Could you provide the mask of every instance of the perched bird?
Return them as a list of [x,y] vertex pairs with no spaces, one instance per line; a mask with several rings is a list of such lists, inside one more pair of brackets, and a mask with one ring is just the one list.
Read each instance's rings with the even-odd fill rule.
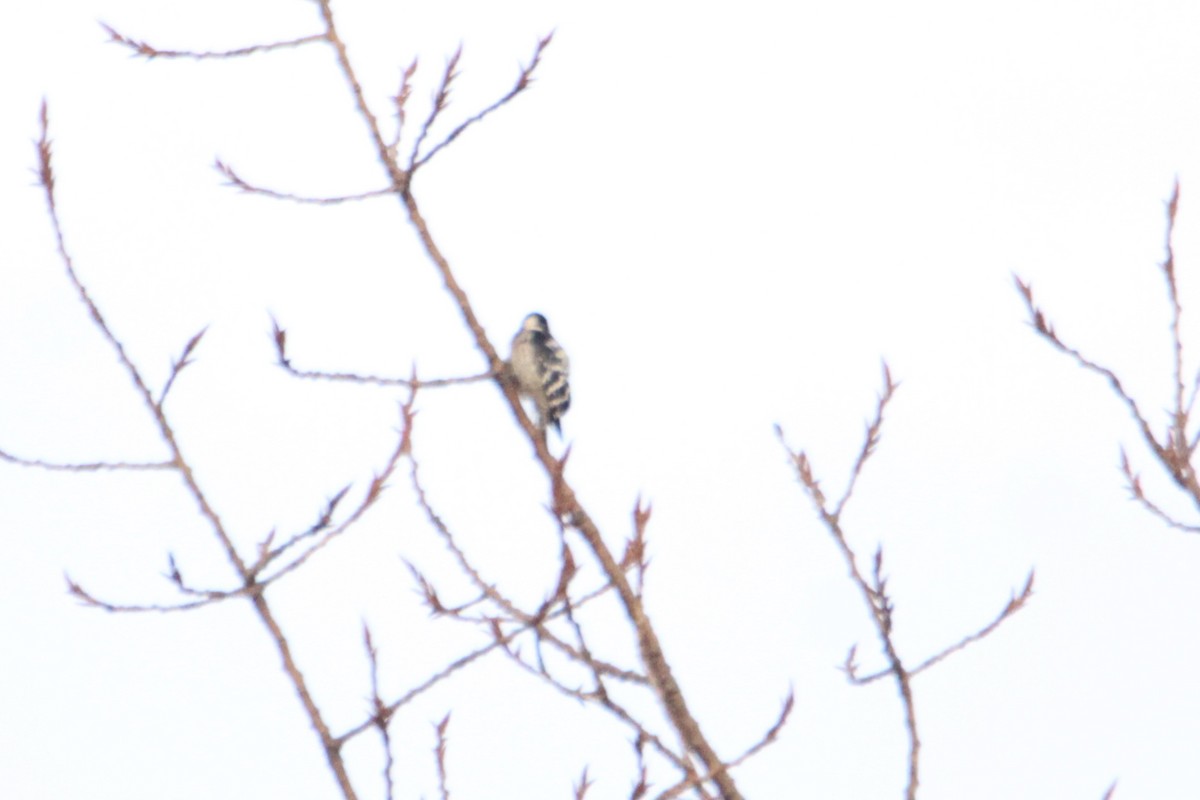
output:
[[568,380],[569,360],[565,352],[551,335],[545,317],[539,313],[530,313],[523,321],[521,328],[512,341],[510,365],[520,393],[533,399],[539,414],[539,425],[543,430],[551,424],[561,436],[560,418],[568,410],[570,403],[570,392]]

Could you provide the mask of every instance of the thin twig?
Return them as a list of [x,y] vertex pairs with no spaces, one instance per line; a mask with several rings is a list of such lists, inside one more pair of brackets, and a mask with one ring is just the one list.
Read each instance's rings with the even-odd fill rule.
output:
[[[910,677],[914,677],[922,672],[956,653],[961,651],[971,644],[989,635],[1008,618],[1023,608],[1033,594],[1034,580],[1034,571],[1030,571],[1024,586],[1020,593],[1013,596],[994,620],[975,632],[964,637],[959,641],[943,649],[908,671]],[[890,669],[863,676],[859,676],[853,673],[853,669],[849,669],[850,677],[855,684],[863,685],[875,681],[892,673]],[[853,661],[853,654],[847,661],[847,665]]]
[[392,98],[396,111],[396,127],[394,137],[389,146],[394,159],[402,136],[407,117],[406,105],[413,89],[412,80],[418,68],[418,61],[416,57],[402,73],[401,82],[397,92]]
[[[454,557],[460,568],[470,579],[477,589],[516,623],[535,631],[538,637],[547,641],[573,661],[579,662],[584,659],[579,650],[550,631],[544,623],[552,616],[548,605],[533,614],[524,611],[498,589],[495,584],[487,581],[473,564],[459,545],[449,527],[432,506],[420,478],[420,467],[415,455],[409,452],[411,483],[419,505]],[[635,684],[647,685],[648,681],[646,676],[594,658],[596,667],[606,675]],[[557,596],[557,589],[550,597]]]
[[156,404],[161,408],[179,373],[187,366],[192,363],[190,357],[207,330],[207,325],[191,338],[186,344],[178,360],[172,360],[170,375],[164,385]]
[[448,789],[446,761],[447,741],[447,733],[450,716],[449,712],[435,727],[437,740],[435,751],[438,777],[439,795],[442,800],[450,800],[450,795]]
[[156,401],[141,373],[128,355],[123,344],[115,335],[77,274],[72,257],[67,249],[55,197],[55,179],[52,167],[47,104],[43,102],[40,115],[41,129],[37,145],[40,183],[43,187],[59,255],[69,280],[102,336],[114,350],[120,363],[141,397],[144,404],[157,426],[160,437],[172,455],[171,464],[178,470],[188,490],[237,575],[246,587],[246,595],[276,646],[284,668],[309,719],[321,742],[329,766],[345,800],[356,800],[356,795],[341,754],[294,658],[289,644],[273,612],[241,557],[218,514],[201,488],[189,463],[183,456],[173,428],[165,414],[163,406]]
[[379,683],[378,653],[371,636],[369,627],[364,623],[364,645],[367,653],[370,669],[371,700],[373,712],[372,722],[379,732],[385,757],[385,763],[383,772],[386,792],[386,800],[394,800],[394,784],[392,774],[394,766],[394,757],[389,729],[392,712],[383,702],[380,694]]
[[336,493],[328,500],[317,520],[308,528],[295,534],[282,544],[275,547],[271,547],[275,534],[274,529],[259,546],[259,557],[251,568],[255,575],[261,572],[267,565],[287,552],[299,543],[314,536],[328,529],[338,506],[352,487],[348,484]]
[[[533,75],[541,60],[542,55],[553,39],[553,32],[539,40],[530,63],[522,68],[517,81],[512,89],[505,95],[486,108],[469,118],[458,126],[440,142],[424,155],[419,157],[419,150],[430,125],[436,117],[436,112],[428,121],[412,151],[408,168],[410,173],[429,162],[435,155],[450,144],[471,126],[479,122],[487,116],[508,103],[531,84]],[[457,58],[460,53],[456,53],[455,62]]]
[[1170,455],[1163,444],[1159,442],[1150,425],[1135,399],[1127,392],[1118,376],[1110,369],[1099,364],[1084,356],[1081,352],[1062,341],[1047,320],[1045,315],[1033,299],[1032,286],[1015,277],[1016,285],[1025,302],[1032,326],[1045,339],[1061,352],[1069,356],[1080,366],[1105,378],[1116,393],[1126,405],[1139,427],[1146,443],[1163,464],[1167,466],[1176,482],[1183,488],[1187,489],[1187,481],[1171,463]]
[[[1177,181],[1167,206],[1167,222],[1165,240],[1166,257],[1161,267],[1167,286],[1171,309],[1171,324],[1173,372],[1173,408],[1171,412],[1171,422],[1164,437],[1160,442],[1146,416],[1114,371],[1086,357],[1077,349],[1065,343],[1058,335],[1034,300],[1031,285],[1014,276],[1015,283],[1023,299],[1032,325],[1036,331],[1056,349],[1072,358],[1078,365],[1104,377],[1126,405],[1140,429],[1144,441],[1180,489],[1200,508],[1200,481],[1190,461],[1200,440],[1200,430],[1193,435],[1188,432],[1189,414],[1198,388],[1192,388],[1191,396],[1185,399],[1183,346],[1181,334],[1182,303],[1179,298],[1173,244],[1173,236],[1180,191]],[[1137,498],[1154,511],[1158,508],[1143,496]],[[1188,526],[1177,523],[1162,515],[1176,527],[1186,531]],[[1200,374],[1195,384],[1200,388]]]
[[573,784],[573,789],[575,793],[575,800],[584,800],[585,796],[587,792],[593,784],[593,780],[589,778],[587,766],[585,766],[582,772],[578,783]]
[[372,480],[366,492],[356,507],[336,526],[327,530],[322,536],[284,566],[279,568],[268,577],[258,581],[264,586],[272,584],[288,574],[295,571],[317,552],[321,550],[343,534],[362,518],[371,507],[377,502],[401,459],[410,450],[413,418],[413,405],[416,396],[415,391],[401,407],[402,426],[399,432],[397,443],[382,469]]
[[[741,800],[741,795],[731,776],[721,769],[723,762],[709,743],[687,706],[682,692],[674,678],[655,631],[639,597],[605,543],[597,526],[584,509],[563,475],[562,464],[551,455],[540,432],[524,411],[513,382],[505,379],[502,360],[488,337],[441,249],[434,240],[411,190],[411,171],[402,168],[381,132],[377,119],[366,101],[362,87],[336,29],[330,0],[318,0],[329,40],[336,50],[338,62],[376,149],[377,156],[400,195],[410,221],[472,334],[515,418],[529,438],[535,454],[552,482],[554,505],[585,540],[616,590],[637,634],[639,654],[668,717],[690,752],[695,753],[712,773],[724,800]],[[528,84],[529,77],[525,76],[516,86],[517,92]],[[514,92],[495,107],[504,105]]]
[[1200,533],[1200,526],[1184,523],[1168,513],[1154,502],[1146,495],[1141,483],[1140,476],[1134,472],[1124,448],[1122,447],[1120,468],[1126,479],[1126,484],[1132,498],[1151,514],[1159,519],[1169,526],[1186,533]]
[[497,377],[495,372],[491,371],[469,376],[433,379],[417,379],[415,364],[410,378],[384,377],[354,373],[301,370],[293,366],[287,353],[287,331],[272,317],[272,335],[276,350],[277,364],[294,377],[302,379],[332,381],[384,386],[396,386],[415,389],[435,388],[477,382]]
[[908,668],[901,659],[893,639],[893,622],[894,606],[887,589],[887,579],[884,573],[882,546],[876,549],[869,579],[863,572],[841,525],[840,517],[866,462],[879,442],[885,409],[892,398],[896,386],[885,363],[883,372],[884,388],[877,401],[874,416],[868,425],[865,440],[854,462],[846,491],[831,511],[808,457],[803,451],[794,451],[786,444],[781,427],[776,426],[776,433],[792,460],[800,481],[813,503],[819,517],[839,548],[852,579],[870,612],[880,645],[888,665],[886,670],[863,679],[858,676],[855,661],[856,647],[851,647],[843,667],[850,680],[860,685],[887,675],[894,676],[904,709],[905,724],[909,737],[907,800],[915,800],[919,784],[920,740],[911,682],[913,676],[990,634],[1005,620],[1022,607],[1032,594],[1033,578],[1032,570],[1022,592],[1012,598],[993,622],[928,659],[915,669]]
[[324,197],[307,196],[276,190],[250,183],[237,174],[230,166],[218,158],[213,166],[226,178],[226,183],[246,193],[261,195],[271,198],[304,204],[333,205],[364,200],[394,194],[396,190],[390,187],[348,195]]
[[832,514],[835,518],[839,518],[845,506],[851,497],[867,460],[874,452],[880,441],[885,410],[892,399],[898,386],[892,379],[889,369],[885,361],[882,365],[884,389],[877,403],[876,414],[867,427],[864,443],[857,456],[851,471],[850,479],[843,495]]
[[651,732],[623,706],[608,696],[601,698],[593,691],[587,691],[567,685],[544,670],[528,662],[507,645],[515,638],[511,636],[504,637],[496,630],[496,643],[510,660],[525,672],[541,679],[563,695],[582,702],[599,702],[601,706],[630,728],[637,736],[639,741],[652,745],[659,754],[687,776],[696,777],[696,773],[683,755],[676,753],[663,742],[661,738]]
[[249,592],[245,589],[226,593],[216,591],[209,596],[190,602],[175,604],[119,604],[101,600],[86,590],[69,576],[65,576],[69,593],[85,605],[114,613],[143,613],[147,612],[164,613],[188,611],[208,606],[233,597],[244,596]]
[[431,128],[448,105],[449,101],[450,88],[457,75],[457,66],[462,54],[462,48],[461,43],[454,53],[448,60],[428,115],[423,123],[412,149],[407,170],[410,175],[415,169],[417,156],[423,143],[428,135]]
[[[500,647],[497,643],[493,642],[460,657],[447,665],[397,699],[386,705],[386,713],[390,717],[400,709],[462,669]],[[339,748],[348,741],[373,727],[375,723],[375,715],[334,738],[335,745]]]
[[1183,441],[1187,440],[1186,430],[1187,417],[1184,405],[1183,348],[1181,333],[1182,306],[1179,297],[1175,268],[1173,237],[1180,189],[1177,178],[1173,186],[1172,195],[1167,205],[1167,214],[1168,220],[1165,245],[1166,257],[1161,265],[1171,306],[1171,326],[1173,353],[1173,376],[1175,385],[1174,400],[1174,429]]
[[325,34],[318,34],[266,44],[262,44],[222,51],[204,51],[172,50],[157,48],[144,41],[136,40],[124,35],[105,23],[99,22],[101,26],[109,36],[110,40],[133,51],[137,55],[151,59],[156,58],[185,58],[199,60],[236,58],[288,48],[292,48],[325,40]]
[[503,378],[503,363],[479,321],[465,293],[455,278],[447,260],[434,240],[411,191],[407,188],[401,194],[412,222],[428,254],[438,268],[448,291],[457,303],[466,324],[475,337],[477,346],[497,374],[497,383],[504,395],[516,420],[528,436],[536,456],[550,479],[555,508],[584,539],[606,575],[612,582],[637,634],[638,650],[647,674],[671,723],[687,746],[710,770],[724,800],[741,800],[742,796],[731,775],[719,768],[724,763],[707,739],[689,708],[663,652],[662,647],[640,597],[628,580],[619,563],[605,543],[598,527],[584,508],[563,475],[562,463],[550,453],[542,433],[528,417],[512,382]]
[[280,363],[283,368],[294,377],[309,380],[321,380],[335,382],[346,382],[370,385],[424,389],[472,383],[495,378],[494,374],[490,372],[461,377],[417,380],[350,373],[299,370],[286,363]]
[[[776,721],[766,732],[761,739],[740,755],[726,764],[723,769],[731,769],[743,763],[778,739],[779,735],[794,709],[794,691],[789,691]],[[657,800],[666,800],[680,796],[685,791],[711,779],[715,776],[710,775],[696,776],[685,780],[668,789],[658,796]]]
[[38,459],[29,459],[16,456],[0,449],[0,460],[19,466],[37,468],[52,471],[86,472],[124,470],[139,471],[173,469],[177,466],[173,461],[151,462],[83,462],[79,463],[59,462],[49,462]]

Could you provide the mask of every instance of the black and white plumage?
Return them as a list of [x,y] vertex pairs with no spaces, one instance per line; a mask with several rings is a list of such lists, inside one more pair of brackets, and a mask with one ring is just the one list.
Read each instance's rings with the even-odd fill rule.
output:
[[545,317],[539,313],[531,313],[525,317],[520,330],[513,339],[510,361],[511,368],[520,393],[533,399],[538,409],[540,426],[543,430],[551,424],[561,436],[560,419],[570,406],[569,371],[569,360],[565,352],[551,335]]

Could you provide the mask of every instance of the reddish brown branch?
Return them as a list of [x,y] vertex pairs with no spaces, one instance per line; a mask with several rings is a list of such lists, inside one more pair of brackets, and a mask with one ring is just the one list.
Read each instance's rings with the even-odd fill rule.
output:
[[911,682],[913,676],[990,634],[1005,620],[1022,607],[1032,594],[1033,576],[1032,571],[1022,592],[1012,598],[993,622],[928,659],[915,669],[907,668],[897,650],[893,638],[894,605],[887,589],[887,579],[883,570],[883,552],[881,547],[876,549],[869,578],[860,568],[857,556],[842,528],[840,518],[866,462],[879,442],[885,410],[897,387],[884,364],[884,389],[878,400],[872,421],[867,426],[865,440],[855,460],[847,488],[832,511],[806,454],[788,447],[778,426],[776,432],[792,460],[800,481],[813,503],[819,517],[837,545],[849,570],[852,579],[870,612],[888,669],[863,679],[857,676],[856,647],[851,647],[843,666],[849,678],[857,684],[867,683],[885,675],[893,675],[903,704],[906,728],[910,739],[906,795],[909,800],[915,800],[919,784],[920,740]]
[[1154,453],[1162,460],[1167,460],[1168,455],[1163,445],[1159,443],[1146,418],[1136,401],[1126,390],[1117,375],[1110,369],[1090,360],[1078,350],[1064,343],[1058,336],[1033,298],[1032,286],[1023,282],[1019,278],[1015,278],[1015,283],[1024,300],[1034,329],[1057,349],[1070,357],[1080,366],[1105,378],[1116,393],[1126,404],[1142,432],[1143,438]]
[[689,779],[696,779],[691,785],[699,785],[704,779],[692,767],[685,756],[677,753],[664,743],[661,738],[650,731],[627,709],[606,693],[602,695],[593,690],[587,690],[568,685],[548,672],[543,665],[531,664],[509,645],[515,637],[511,635],[505,636],[498,628],[494,628],[495,643],[512,662],[526,672],[545,681],[549,685],[563,695],[585,703],[597,703],[629,728],[636,735],[636,740],[643,746],[648,744]]
[[[456,659],[397,699],[386,705],[385,711],[389,719],[400,709],[459,671],[497,649],[499,645],[495,643],[490,643]],[[374,713],[372,717],[334,738],[334,742],[339,748],[350,740],[376,725],[376,717]]]
[[[618,593],[637,635],[638,648],[645,668],[669,718],[690,751],[696,754],[712,773],[724,800],[738,800],[742,797],[733,779],[723,768],[723,762],[708,742],[687,705],[663,652],[656,633],[637,593],[630,584],[620,566],[604,542],[599,530],[562,476],[558,461],[548,450],[544,437],[525,412],[512,382],[499,377],[497,382],[520,426],[526,431],[538,459],[551,480],[556,507],[585,540]],[[478,320],[465,293],[455,278],[448,262],[437,245],[411,191],[405,190],[401,195],[413,224],[428,254],[438,268],[446,287],[458,306],[481,351],[495,373],[503,376],[502,361]]]
[[178,375],[184,368],[192,363],[191,356],[207,329],[207,325],[191,338],[186,344],[178,360],[172,360],[170,373],[157,400],[157,405],[161,408]]
[[[914,677],[922,672],[956,653],[961,651],[971,644],[989,635],[1007,619],[1023,608],[1033,594],[1035,572],[1031,570],[1021,592],[1013,595],[997,617],[985,626],[929,657],[918,666],[908,671],[910,677]],[[858,676],[854,664],[855,648],[852,648],[844,666],[845,671],[853,682],[862,686],[892,674],[890,669],[863,676]]]
[[226,183],[246,193],[260,195],[275,199],[284,200],[303,204],[334,205],[385,196],[396,193],[392,187],[363,192],[351,195],[324,197],[305,196],[273,189],[250,183],[237,174],[231,167],[218,158],[213,166],[226,178]]
[[[741,764],[777,740],[780,733],[787,722],[794,708],[794,692],[789,690],[776,721],[766,732],[761,739],[749,748],[741,755],[730,761],[725,765],[725,769],[731,769]],[[684,791],[697,786],[705,781],[709,780],[714,776],[710,775],[697,776],[684,780],[660,794],[656,800],[666,800],[680,796]]]
[[294,377],[309,380],[319,380],[335,382],[346,382],[370,385],[403,387],[415,389],[425,389],[472,383],[495,378],[495,373],[485,372],[474,375],[450,378],[424,379],[387,377],[354,373],[300,370],[285,362],[279,362],[281,367]]
[[451,85],[457,76],[457,66],[462,54],[462,48],[461,44],[447,62],[438,89],[435,94],[429,114],[422,125],[412,149],[407,170],[411,175],[416,165],[417,155],[431,128],[448,105]]
[[589,777],[587,767],[585,766],[579,779],[578,783],[573,784],[573,790],[575,793],[575,800],[584,800],[585,796],[587,792],[594,783]]
[[[411,483],[418,503],[461,569],[480,593],[496,606],[506,617],[522,627],[534,631],[539,639],[548,642],[572,661],[580,662],[584,657],[579,650],[548,629],[546,621],[556,615],[551,610],[555,600],[565,589],[564,583],[573,574],[564,562],[558,586],[539,610],[532,613],[522,610],[492,582],[485,579],[458,544],[449,527],[432,506],[420,478],[419,462],[414,455],[409,453]],[[635,672],[595,659],[594,666],[606,675],[632,683],[645,685],[648,678]],[[608,587],[603,588],[590,596],[597,596]],[[451,612],[438,603],[443,612]],[[487,618],[490,623],[494,618]]]
[[68,593],[87,606],[113,613],[143,613],[148,612],[165,613],[195,610],[234,597],[246,596],[249,591],[245,589],[229,592],[213,592],[205,593],[193,590],[191,594],[204,595],[198,600],[176,604],[120,604],[99,599],[68,576],[66,578]]
[[418,66],[418,61],[415,57],[410,65],[403,71],[400,85],[396,94],[392,98],[396,111],[397,124],[395,134],[390,146],[394,159],[396,150],[399,145],[407,119],[406,107],[413,88],[412,81]]
[[372,723],[379,733],[385,757],[385,763],[383,773],[387,800],[394,800],[394,784],[392,774],[394,766],[394,758],[389,728],[393,712],[382,700],[379,687],[379,676],[378,653],[373,643],[369,628],[364,622],[364,645],[367,653],[370,669],[371,702],[372,706]]
[[[467,325],[519,424],[525,431],[552,484],[554,505],[585,540],[617,592],[635,630],[641,659],[672,724],[690,752],[694,753],[711,772],[724,800],[740,800],[741,795],[722,761],[705,737],[687,705],[662,651],[661,645],[639,597],[605,543],[598,528],[584,509],[562,474],[561,465],[550,453],[543,438],[522,407],[514,384],[505,378],[502,360],[487,335],[443,253],[436,243],[411,191],[411,171],[400,166],[382,134],[377,119],[365,99],[363,90],[336,28],[330,0],[319,0],[327,37],[336,50],[338,61],[375,146],[378,157],[394,187],[398,189],[409,219]],[[480,114],[479,118],[506,103],[529,84],[535,63],[524,70],[514,90]],[[536,50],[538,57],[548,42],[548,37]],[[424,156],[425,162],[433,155],[432,151]]]
[[[1146,444],[1179,488],[1200,508],[1200,481],[1191,460],[1200,441],[1200,429],[1189,433],[1190,416],[1200,385],[1200,373],[1196,378],[1189,393],[1184,385],[1184,350],[1181,333],[1182,304],[1179,296],[1173,240],[1180,190],[1177,181],[1167,204],[1167,222],[1164,247],[1166,255],[1161,267],[1167,289],[1171,310],[1170,326],[1173,367],[1173,393],[1169,424],[1162,439],[1158,438],[1145,414],[1114,371],[1083,355],[1081,351],[1065,342],[1056,332],[1043,311],[1035,302],[1031,285],[1014,276],[1034,330],[1056,349],[1072,358],[1078,365],[1105,378],[1132,415]],[[1195,526],[1187,525],[1168,515],[1146,497],[1123,453],[1122,468],[1134,498],[1154,514],[1179,530],[1195,533]]]
[[449,712],[435,727],[437,740],[435,751],[438,777],[439,795],[443,800],[449,800],[450,796],[447,783],[446,753],[447,749],[447,733],[450,716]]
[[846,504],[849,500],[866,463],[877,447],[881,437],[884,412],[893,397],[898,384],[893,381],[887,364],[883,362],[882,366],[884,389],[878,401],[876,414],[867,427],[864,443],[857,456],[851,471],[851,476],[845,492],[837,504],[833,513],[833,517],[839,517]]
[[[402,427],[399,432],[397,443],[382,469],[374,476],[361,500],[340,523],[333,527],[323,526],[324,534],[284,566],[278,569],[268,577],[258,580],[261,585],[266,586],[274,583],[281,578],[297,569],[316,553],[338,538],[358,522],[380,498],[399,462],[410,451],[415,393],[401,406]],[[270,552],[266,558],[260,557],[260,562],[250,570],[254,573],[293,545],[307,537],[302,533],[286,544]]]
[[497,377],[492,371],[470,376],[433,379],[418,379],[413,368],[413,375],[408,378],[384,377],[353,373],[300,370],[292,365],[286,351],[286,332],[272,317],[272,334],[276,350],[277,363],[292,376],[303,379],[358,383],[362,384],[386,386],[397,386],[415,389],[435,388],[476,382]]
[[310,721],[318,735],[329,766],[346,800],[356,800],[356,795],[340,752],[293,656],[290,646],[252,574],[238,552],[224,524],[198,483],[190,465],[182,453],[174,431],[162,407],[155,399],[140,371],[127,354],[124,346],[114,333],[79,277],[66,244],[56,204],[51,142],[48,133],[48,109],[43,102],[41,113],[41,131],[37,144],[40,180],[45,192],[48,209],[60,259],[71,284],[88,311],[96,328],[114,350],[121,365],[132,382],[156,425],[161,439],[171,455],[171,463],[177,471],[245,589],[246,595],[277,648],[282,664]]
[[1200,533],[1200,526],[1187,524],[1175,518],[1155,503],[1146,495],[1139,476],[1133,469],[1123,448],[1122,447],[1120,468],[1126,479],[1126,484],[1132,498],[1151,514],[1159,519],[1169,526],[1186,533]]
[[87,472],[115,470],[124,470],[139,471],[173,469],[177,466],[173,461],[151,462],[94,462],[64,463],[48,462],[43,460],[22,458],[0,449],[0,461],[4,461],[18,466],[38,468],[52,471]]
[[308,528],[292,536],[282,544],[274,547],[271,546],[275,536],[274,530],[258,545],[259,557],[251,568],[255,575],[259,574],[267,565],[287,552],[294,546],[307,539],[311,538],[328,529],[332,523],[334,515],[338,506],[348,493],[352,486],[346,485],[328,500],[317,520]]
[[190,492],[196,500],[204,517],[208,520],[236,571],[245,576],[245,566],[216,514],[199,488],[177,444],[174,433],[161,408],[157,403],[138,369],[129,358],[123,345],[114,334],[76,272],[72,258],[67,250],[55,200],[55,184],[51,160],[51,144],[48,134],[48,106],[43,102],[41,114],[41,133],[38,143],[41,182],[45,190],[47,203],[59,255],[71,284],[103,337],[115,351],[119,361],[156,422],[163,440],[173,456],[171,463],[181,472]]
[[266,44],[260,44],[224,51],[204,51],[172,50],[155,47],[146,42],[123,35],[107,24],[100,22],[101,26],[109,36],[111,41],[131,50],[137,55],[150,59],[157,58],[186,58],[198,60],[236,58],[319,42],[325,39],[324,34],[318,34]]
[[[554,37],[552,32],[539,40],[530,63],[522,68],[517,81],[512,89],[505,95],[486,108],[469,118],[458,126],[440,142],[424,155],[419,157],[419,150],[430,125],[436,117],[436,112],[428,121],[412,151],[408,168],[410,173],[427,163],[440,151],[449,145],[471,126],[479,122],[487,116],[508,103],[531,84],[533,75],[541,60],[542,55]],[[453,57],[456,64],[461,51]]]

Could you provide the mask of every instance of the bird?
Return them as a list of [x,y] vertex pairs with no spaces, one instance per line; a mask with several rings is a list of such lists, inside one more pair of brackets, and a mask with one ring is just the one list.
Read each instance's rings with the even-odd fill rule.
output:
[[520,394],[534,399],[539,415],[538,425],[543,431],[551,424],[561,438],[561,417],[570,407],[569,362],[567,354],[551,334],[545,316],[535,312],[525,316],[520,329],[513,338],[509,363]]

